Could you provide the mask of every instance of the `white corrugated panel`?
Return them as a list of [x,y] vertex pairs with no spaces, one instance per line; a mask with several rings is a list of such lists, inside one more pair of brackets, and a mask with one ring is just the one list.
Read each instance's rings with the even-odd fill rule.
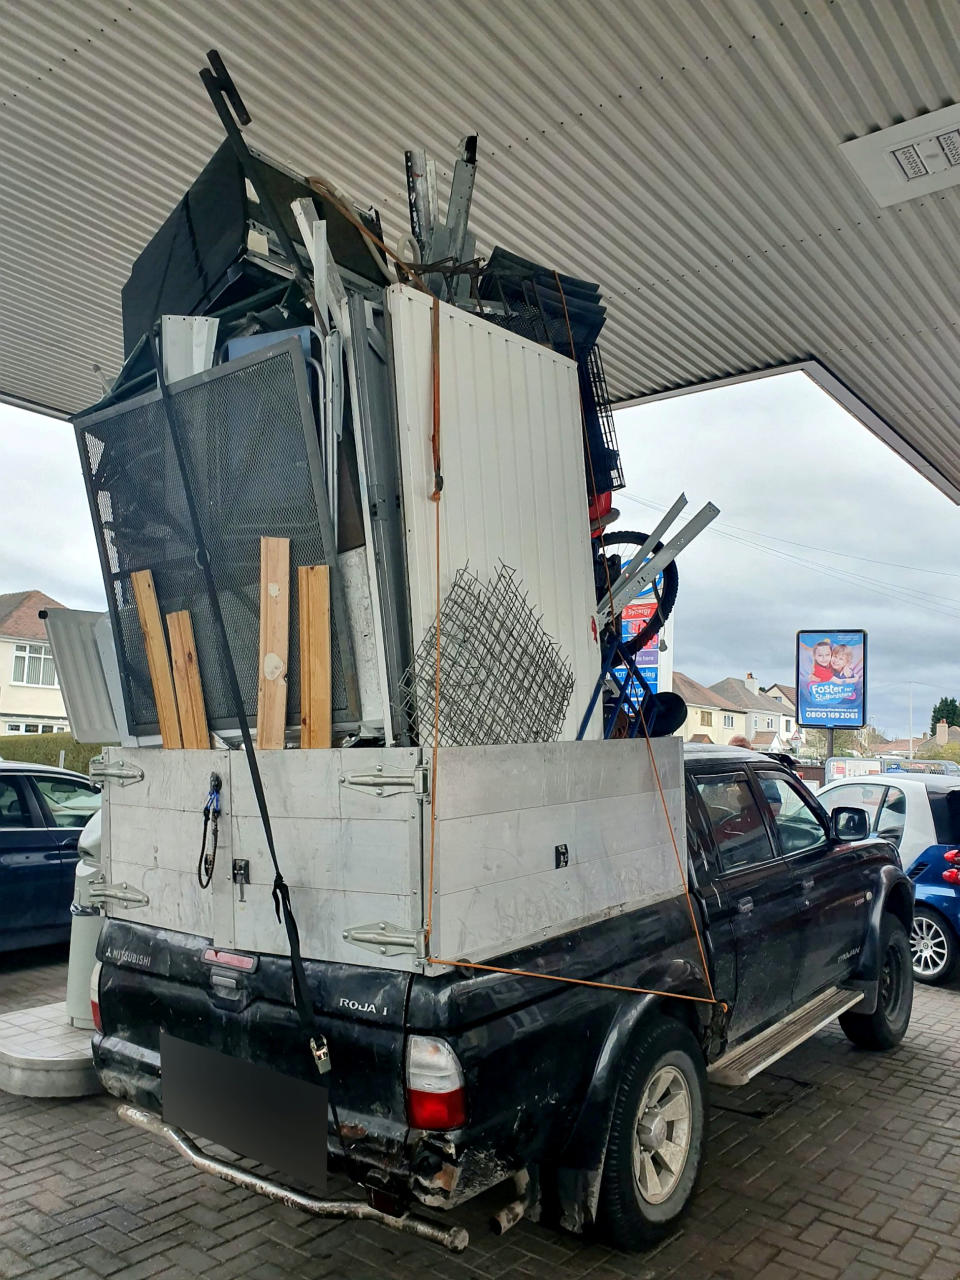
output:
[[99,395],[93,362],[114,373],[121,359],[119,293],[132,261],[220,141],[220,129],[196,75],[207,48],[220,48],[253,114],[250,142],[300,171],[321,173],[358,198],[379,204],[392,240],[405,225],[403,146],[420,141],[444,161],[467,130],[480,132],[480,165],[473,223],[483,250],[497,243],[601,283],[609,310],[603,345],[612,392],[622,400],[810,358],[818,360],[936,469],[945,492],[960,495],[960,397],[954,372],[960,359],[960,191],[878,209],[838,152],[840,143],[960,99],[960,13],[956,0],[725,0],[683,4],[644,0],[434,0],[426,7],[411,0],[178,0],[0,1],[0,393],[73,411]]
[[[440,504],[440,594],[444,598],[458,570],[467,569],[485,579],[502,562],[514,569],[532,607],[542,614],[543,625],[573,669],[575,687],[561,739],[574,740],[599,674],[600,663],[593,619],[596,603],[584,478],[582,434],[576,364],[563,356],[448,304],[440,304],[440,448],[443,486]],[[396,376],[399,435],[414,647],[432,629],[436,616],[436,507],[430,496],[435,486],[432,447],[433,402],[431,297],[409,287],[393,286],[387,293]],[[590,737],[599,736],[599,717],[594,716]]]

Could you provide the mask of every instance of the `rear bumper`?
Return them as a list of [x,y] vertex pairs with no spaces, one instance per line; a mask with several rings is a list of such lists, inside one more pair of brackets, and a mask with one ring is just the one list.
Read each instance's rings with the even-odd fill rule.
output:
[[376,1221],[387,1227],[429,1240],[458,1253],[465,1250],[469,1242],[468,1232],[456,1226],[448,1229],[405,1213],[397,1215],[387,1213],[361,1201],[333,1201],[306,1195],[266,1178],[256,1175],[229,1162],[212,1158],[202,1151],[183,1132],[165,1124],[156,1114],[140,1108],[124,1105],[119,1108],[119,1116],[129,1123],[165,1140],[196,1168],[318,1217]]
[[[431,1208],[450,1209],[508,1178],[515,1170],[492,1158],[489,1151],[464,1142],[464,1135],[410,1131],[392,1121],[351,1111],[341,1105],[337,1108],[338,1129],[331,1112],[328,1131],[328,1161],[330,1169],[345,1175],[367,1191],[386,1195],[402,1206],[415,1200]],[[158,1125],[163,1111],[159,1052],[139,1046],[118,1036],[95,1033],[92,1037],[94,1064],[105,1091],[136,1110],[151,1115]]]

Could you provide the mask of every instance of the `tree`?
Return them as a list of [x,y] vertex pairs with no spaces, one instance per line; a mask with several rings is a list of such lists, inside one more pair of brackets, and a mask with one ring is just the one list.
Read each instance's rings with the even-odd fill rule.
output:
[[[839,756],[851,756],[857,754],[861,747],[860,732],[855,730],[838,730],[834,734],[834,755]],[[805,732],[808,748],[815,757],[822,759],[826,757],[827,734],[824,729],[808,728]]]
[[947,725],[960,727],[960,705],[955,697],[941,697],[932,710],[930,732],[932,736],[936,733],[937,724],[942,720],[946,720]]

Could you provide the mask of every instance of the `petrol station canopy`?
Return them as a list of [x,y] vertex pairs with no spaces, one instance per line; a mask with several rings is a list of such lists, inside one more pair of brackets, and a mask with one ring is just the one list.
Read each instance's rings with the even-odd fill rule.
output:
[[[359,203],[378,206],[390,244],[407,228],[403,150],[422,144],[437,158],[443,182],[463,134],[479,134],[479,166],[471,225],[484,252],[497,244],[601,285],[608,315],[602,343],[611,395],[622,405],[794,367],[802,368],[952,499],[960,502],[960,107],[960,4],[955,0],[495,0],[78,0],[0,0],[0,400],[64,417],[97,400],[123,361],[119,294],[134,260],[224,138],[197,74],[208,49],[219,49],[254,119],[245,136],[252,147],[303,174],[321,175]],[[856,484],[856,461],[848,457],[841,488]]]

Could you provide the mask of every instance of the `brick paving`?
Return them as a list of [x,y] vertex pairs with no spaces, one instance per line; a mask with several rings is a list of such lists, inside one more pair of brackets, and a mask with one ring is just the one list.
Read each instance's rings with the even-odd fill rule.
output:
[[[0,1093],[0,1280],[100,1280],[105,1276],[125,1280],[406,1280],[429,1276],[441,1280],[587,1280],[793,1280],[798,1276],[830,1280],[960,1280],[960,989],[919,989],[909,1040],[891,1055],[856,1052],[836,1030],[824,1031],[746,1089],[714,1094],[711,1141],[700,1192],[682,1229],[652,1254],[629,1256],[524,1222],[502,1238],[488,1233],[485,1224],[495,1200],[490,1196],[458,1217],[471,1231],[471,1248],[459,1257],[372,1224],[323,1223],[192,1171],[167,1146],[117,1121],[112,1101],[103,1097],[71,1102],[22,1099]],[[0,957],[0,1012],[62,998],[66,974],[63,951]]]

